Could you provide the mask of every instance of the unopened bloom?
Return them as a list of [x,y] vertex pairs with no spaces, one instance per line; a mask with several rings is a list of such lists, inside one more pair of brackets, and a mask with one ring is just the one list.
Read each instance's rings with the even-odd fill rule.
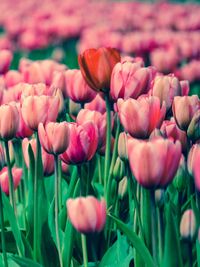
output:
[[69,123],[70,135],[70,142],[68,147],[65,152],[60,155],[61,160],[68,164],[75,164],[82,163],[86,161],[89,161],[94,155],[97,149],[98,141],[98,134],[97,127],[91,122],[87,122],[81,125],[77,125],[76,123]]
[[[8,167],[5,167],[1,170],[0,175],[0,183],[1,189],[5,194],[9,195],[9,182]],[[15,190],[18,186],[21,180],[22,174],[22,169],[20,168],[13,167],[12,170],[13,182],[14,188]]]
[[144,187],[149,188],[163,188],[167,186],[171,182],[175,175],[178,169],[181,156],[181,146],[179,141],[175,142],[167,139],[163,139],[159,137],[150,141],[141,141],[134,139],[128,139],[128,156],[131,169],[134,176],[138,183]]
[[142,97],[136,100],[132,99],[125,100],[119,99],[117,103],[117,106],[120,120],[125,130],[133,137],[138,138],[144,139],[149,137],[151,133],[155,128],[159,128],[163,121],[165,116],[166,109],[164,104],[160,108],[160,101],[158,97],[151,96],[153,97]]
[[105,224],[106,218],[106,204],[104,200],[103,199],[100,201],[96,199],[96,198],[92,196],[87,196],[89,197],[79,197],[75,199],[69,199],[67,202],[67,212],[70,220],[72,224],[76,229],[78,231],[82,233],[100,232],[103,228]]
[[65,122],[58,123],[50,122],[45,125],[45,127],[41,122],[38,127],[38,131],[40,142],[42,146],[47,153],[54,154],[60,154],[64,152],[67,148],[69,144],[69,136],[70,134],[68,124]]
[[194,237],[197,230],[196,221],[194,213],[192,209],[190,209],[185,211],[181,219],[180,228],[180,233],[182,238],[187,240],[192,241],[192,240]]
[[120,62],[120,55],[116,49],[112,48],[111,48],[101,47],[103,48],[95,49],[89,49],[79,55],[78,60],[81,71],[84,78],[90,87],[96,91],[103,91],[107,92],[108,91],[110,87],[110,83],[111,75],[113,68],[117,62]]

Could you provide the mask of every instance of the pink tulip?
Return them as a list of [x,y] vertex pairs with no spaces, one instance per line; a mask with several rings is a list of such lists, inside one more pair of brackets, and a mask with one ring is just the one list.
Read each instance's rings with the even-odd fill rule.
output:
[[22,116],[24,120],[28,127],[32,129],[33,131],[37,131],[38,126],[40,122],[44,124],[50,121],[56,121],[58,114],[59,104],[59,100],[57,97],[41,96],[27,96],[29,97],[25,98],[22,104]]
[[106,204],[104,200],[98,201],[95,197],[91,196],[87,196],[89,197],[79,197],[75,199],[69,199],[66,204],[67,208],[67,212],[70,220],[75,229],[80,232],[83,233],[100,232],[103,228],[105,224],[106,218]]
[[154,82],[152,88],[152,92],[150,93],[154,96],[156,96],[159,98],[161,103],[165,101],[166,107],[167,111],[168,110],[171,108],[173,100],[175,96],[180,96],[182,92],[181,90],[181,86],[179,81],[175,76],[171,75],[161,76],[163,75],[159,75],[155,77]]
[[195,153],[193,153],[192,171],[194,176],[195,185],[196,189],[200,192],[200,163],[199,165],[200,161],[200,147],[198,144],[198,149],[197,147]]
[[139,141],[135,139],[128,139],[128,156],[131,169],[134,176],[138,183],[144,187],[149,188],[163,188],[167,186],[173,179],[178,169],[181,156],[181,146],[179,140],[175,143],[167,139],[158,138],[147,142],[143,141]]
[[67,149],[60,157],[65,163],[70,164],[75,164],[82,163],[86,161],[89,161],[94,155],[97,149],[98,141],[98,131],[96,126],[91,122],[88,122],[81,125],[77,125],[76,123],[71,123],[69,124],[70,132],[70,141],[69,145]]
[[182,94],[181,92],[182,97],[183,96],[188,96],[190,89],[189,81],[187,80],[183,80],[181,81],[180,82]]
[[12,104],[5,104],[0,106],[0,138],[7,140],[11,139],[15,136],[19,126],[19,114],[16,106],[13,102]]
[[96,94],[93,89],[91,89],[84,79],[82,75],[80,70],[73,69],[75,70],[68,70],[65,72],[66,86],[66,90],[67,94],[71,100],[72,99],[75,102],[82,103],[89,102],[95,98]]
[[132,63],[127,61],[123,63],[118,63],[114,66],[111,77],[111,84],[110,93],[111,97],[115,102],[119,98],[127,99],[129,98],[133,98],[135,99],[140,95],[148,92],[151,79],[152,75],[151,70],[151,68],[141,68],[139,63]]
[[12,51],[6,50],[0,50],[0,74],[2,74],[6,73],[9,69],[13,56],[11,52]]
[[13,70],[9,70],[5,75],[4,77],[5,79],[6,87],[10,87],[15,85],[21,82],[23,82],[23,78],[20,72],[18,71]]
[[101,96],[99,95],[101,94],[97,94],[95,98],[90,102],[85,104],[84,107],[86,109],[88,109],[94,111],[98,111],[103,114],[106,112],[106,106],[105,102]]
[[68,124],[65,122],[58,123],[50,122],[45,125],[45,127],[41,122],[38,127],[38,131],[40,142],[42,146],[47,153],[54,154],[60,154],[64,152],[67,148],[69,144],[69,138],[70,134]]
[[20,138],[24,139],[23,138],[32,136],[33,132],[30,128],[26,125],[22,116],[21,108],[21,104],[19,103],[16,104],[19,114],[19,125],[18,129],[16,133],[16,137]]
[[144,139],[149,137],[151,133],[155,128],[159,128],[165,116],[166,109],[164,104],[160,108],[160,101],[158,97],[151,96],[153,97],[144,97],[137,99],[139,100],[131,99],[126,100],[118,99],[117,106],[120,120],[125,130],[132,136],[136,138],[140,138]]
[[197,229],[196,220],[195,215],[192,209],[191,209],[184,211],[182,218],[181,217],[180,230],[180,234],[183,239],[186,239],[191,241],[194,237],[196,233]]
[[[5,167],[1,170],[0,175],[0,183],[1,189],[5,194],[9,195],[9,182],[8,169],[9,168]],[[20,183],[22,175],[22,169],[20,168],[13,167],[12,169],[12,173],[13,179],[14,189],[16,189]]]
[[174,99],[173,106],[172,104],[173,115],[177,124],[179,128],[183,130],[187,130],[188,127],[192,118],[196,111],[200,109],[200,103],[199,99],[197,95],[192,95],[194,96],[185,96],[179,97],[181,96],[176,96]]
[[[53,155],[49,154],[43,149],[42,150],[42,154],[43,172],[45,176],[47,176],[51,175],[54,171],[54,159]],[[27,166],[28,169],[30,166],[28,148],[30,144],[31,147],[35,158],[36,156],[36,139],[34,139],[28,140],[28,138],[24,138],[22,142],[22,146],[23,154],[26,166]]]

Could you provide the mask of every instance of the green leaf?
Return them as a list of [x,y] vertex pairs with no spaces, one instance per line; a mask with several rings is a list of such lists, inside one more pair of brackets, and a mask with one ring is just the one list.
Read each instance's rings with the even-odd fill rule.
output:
[[[109,214],[109,216],[116,224],[118,229],[122,231],[126,236],[136,250],[136,251],[143,259],[146,264],[147,267],[154,267],[156,266],[151,255],[144,243],[127,225],[120,220],[113,216]],[[169,264],[168,267],[170,266],[171,267]]]
[[9,256],[15,263],[19,264],[20,267],[41,267],[43,266],[29,259],[16,256],[17,255],[12,255],[14,256]]
[[164,256],[163,261],[161,266],[164,267],[178,267],[176,266],[183,267],[181,255],[180,244],[179,236],[175,222],[174,214],[172,209],[171,202],[169,202],[169,203],[166,207],[166,222],[165,237],[165,241]]
[[200,267],[200,243],[198,239],[197,238],[196,243],[197,257],[197,266]]
[[22,255],[24,255],[24,246],[21,235],[16,219],[12,206],[11,206],[9,201],[6,195],[2,192],[2,197],[4,209],[5,215],[7,217],[12,230],[12,232],[14,236],[18,250],[18,252]]
[[118,231],[118,237],[116,241],[106,252],[101,261],[99,265],[99,267],[113,267],[117,266],[120,267],[129,266],[129,264],[131,260],[133,257],[133,252],[132,247],[130,251],[130,246],[128,242],[127,243],[127,239],[124,235],[123,237]]

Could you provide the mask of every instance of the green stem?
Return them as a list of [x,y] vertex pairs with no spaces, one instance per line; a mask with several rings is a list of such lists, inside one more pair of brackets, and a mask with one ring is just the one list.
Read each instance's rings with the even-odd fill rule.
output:
[[40,151],[40,145],[38,133],[36,133],[36,142],[37,142],[36,146],[36,150],[35,167],[34,184],[34,195],[33,199],[34,203],[34,219],[33,217],[34,223],[34,229],[33,246],[34,260],[36,260],[37,262],[38,256],[38,239],[39,241],[38,234],[38,168],[39,164],[38,159]]
[[158,250],[157,245],[157,225],[156,221],[157,221],[156,211],[155,194],[155,190],[151,189],[153,190],[150,190],[150,196],[151,212],[151,223],[152,239],[152,250],[153,258],[156,265],[157,263],[157,248]]
[[88,267],[88,258],[87,251],[86,236],[83,234],[81,234],[81,238],[82,246],[83,257],[84,267]]
[[17,213],[16,208],[16,204],[14,192],[14,186],[13,181],[12,170],[11,165],[9,152],[8,141],[3,142],[5,143],[6,160],[8,169],[9,183],[9,195],[11,204],[14,210],[15,216]]
[[60,161],[58,157],[58,185],[59,199],[58,198],[59,203],[58,208],[59,206],[59,211],[61,210],[62,206],[62,174],[61,159]]
[[98,162],[98,179],[100,180],[98,180],[100,184],[103,184],[102,176],[101,165],[101,157],[102,156],[98,155],[98,160],[97,158]]
[[111,145],[111,110],[109,98],[109,94],[105,94],[106,106],[106,139],[106,143],[105,160],[105,171],[104,175],[105,183],[105,192],[106,192],[108,180],[110,164]]
[[54,155],[54,162],[55,180],[55,225],[56,237],[58,253],[59,256],[60,266],[61,267],[63,266],[62,260],[62,256],[60,244],[59,229],[59,216],[58,218],[59,210],[59,186],[60,178],[59,180],[58,160],[58,156],[56,155]]
[[159,258],[161,264],[163,257],[164,239],[164,229],[163,214],[163,209],[161,206],[158,210],[158,229],[159,233],[158,237],[159,241],[158,239],[159,243]]
[[4,218],[3,209],[2,196],[2,192],[0,188],[0,216],[1,232],[1,242],[3,255],[4,265],[6,267],[8,267],[8,263],[6,249],[5,239],[4,224]]

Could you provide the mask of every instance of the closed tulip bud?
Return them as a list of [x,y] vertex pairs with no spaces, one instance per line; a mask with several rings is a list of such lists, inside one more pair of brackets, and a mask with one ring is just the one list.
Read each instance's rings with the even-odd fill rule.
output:
[[173,186],[180,192],[182,192],[186,187],[188,183],[188,179],[186,167],[186,164],[184,156],[182,155],[179,166],[178,170],[174,179],[173,180]]
[[122,180],[119,182],[118,187],[118,195],[120,199],[123,199],[126,194],[127,194],[128,188],[128,180],[126,176],[124,176]]
[[19,114],[17,108],[15,104],[5,104],[0,106],[0,138],[5,140],[9,140],[15,137],[17,131],[19,126]]
[[189,153],[188,158],[188,171],[192,174],[194,175],[194,180],[196,189],[200,192],[200,163],[199,165],[200,159],[200,145],[198,144],[194,144],[196,145],[193,145]]
[[185,211],[181,219],[180,228],[180,233],[182,238],[189,241],[192,241],[196,235],[197,230],[196,219],[194,213],[192,209],[190,209]]
[[175,96],[180,96],[182,92],[181,91],[181,86],[179,81],[175,76],[171,75],[161,76],[163,75],[159,75],[155,77],[155,78],[152,89],[152,95],[157,96],[160,100],[161,104],[163,102],[165,102],[166,106],[167,111],[168,110],[171,108],[173,100]]
[[89,197],[81,197],[74,199],[68,199],[67,202],[67,212],[70,220],[72,224],[76,230],[82,233],[85,233],[100,232],[103,228],[105,224],[106,218],[106,204],[104,200],[103,199],[100,201],[96,199],[96,198],[92,196],[87,196]]
[[55,88],[59,88],[61,91],[64,97],[65,96],[66,98],[65,91],[65,86],[66,88],[65,79],[64,72],[56,71],[53,74],[53,78],[51,84],[51,86]]
[[120,99],[118,100],[117,105],[120,120],[124,128],[132,137],[144,139],[148,138],[153,130],[160,127],[165,116],[166,110],[164,103],[160,108],[160,101],[158,97],[150,96],[152,97],[143,97],[137,100],[133,99],[124,100]]
[[75,102],[80,103],[84,103],[92,101],[96,95],[96,94],[88,85],[84,79],[82,75],[80,70],[75,70],[68,70],[65,72],[66,86],[67,96]]
[[174,99],[173,106],[172,104],[173,115],[178,126],[181,130],[187,130],[188,127],[196,111],[200,109],[200,104],[199,99],[197,95],[192,95],[194,96],[182,96],[184,97],[176,96]]
[[189,138],[190,139],[194,142],[198,140],[199,138],[200,140],[200,110],[197,110],[194,115],[188,127],[187,131],[187,135]]
[[[9,195],[9,180],[8,169],[9,168],[5,167],[1,170],[0,175],[0,183],[1,189],[5,194]],[[14,189],[16,189],[20,183],[22,175],[22,169],[20,168],[13,167],[12,170],[13,181]]]
[[43,96],[45,95],[41,96],[29,96],[25,98],[22,104],[22,110],[21,108],[23,118],[28,127],[32,129],[33,131],[37,131],[38,127],[38,126],[40,122],[44,124],[51,121],[56,121],[58,115],[59,105],[59,99],[56,97]]
[[111,74],[114,67],[116,63],[120,62],[121,58],[120,59],[120,55],[116,49],[112,48],[101,47],[103,48],[95,49],[89,49],[79,55],[78,60],[81,71],[84,78],[90,87],[96,91],[102,91],[106,92],[109,91],[110,85]]
[[127,161],[128,157],[127,146],[127,134],[125,132],[121,132],[123,133],[120,133],[118,140],[118,154],[121,160],[126,161]]
[[67,148],[69,144],[70,131],[69,130],[68,124],[65,122],[58,123],[50,122],[45,125],[45,127],[41,122],[38,127],[38,131],[40,142],[45,151],[48,153],[56,155],[63,153]]
[[13,56],[11,52],[12,51],[6,50],[0,50],[0,74],[2,74],[6,73],[9,69]]
[[163,206],[164,202],[164,198],[165,192],[163,189],[159,189],[155,190],[155,201],[158,207],[159,207]]
[[133,139],[128,139],[128,155],[130,167],[133,174],[135,178],[139,184],[146,188],[165,188],[173,179],[178,169],[181,156],[181,146],[179,140],[175,143],[167,139],[158,138],[150,141],[141,141]]
[[123,62],[125,63],[118,63],[114,66],[111,77],[111,88],[110,93],[111,97],[115,102],[119,98],[127,99],[129,98],[133,98],[135,99],[140,95],[148,92],[150,82],[151,74],[151,69],[147,68],[141,68],[139,63]]
[[81,108],[81,104],[77,103],[76,103],[70,99],[69,100],[69,113],[71,117],[75,120],[78,114],[82,107]]
[[187,161],[187,166],[189,174],[192,175],[194,166],[194,160],[197,156],[197,154],[200,154],[200,144],[194,144],[191,148],[188,154]]
[[124,177],[125,173],[125,169],[124,162],[118,157],[115,163],[113,171],[113,176],[116,181],[119,181]]
[[76,123],[69,123],[70,135],[70,142],[68,147],[66,151],[60,155],[61,160],[68,164],[76,164],[83,163],[83,162],[91,160],[95,153],[97,149],[98,141],[98,132],[96,126],[91,122],[87,122],[81,125],[77,125]]

